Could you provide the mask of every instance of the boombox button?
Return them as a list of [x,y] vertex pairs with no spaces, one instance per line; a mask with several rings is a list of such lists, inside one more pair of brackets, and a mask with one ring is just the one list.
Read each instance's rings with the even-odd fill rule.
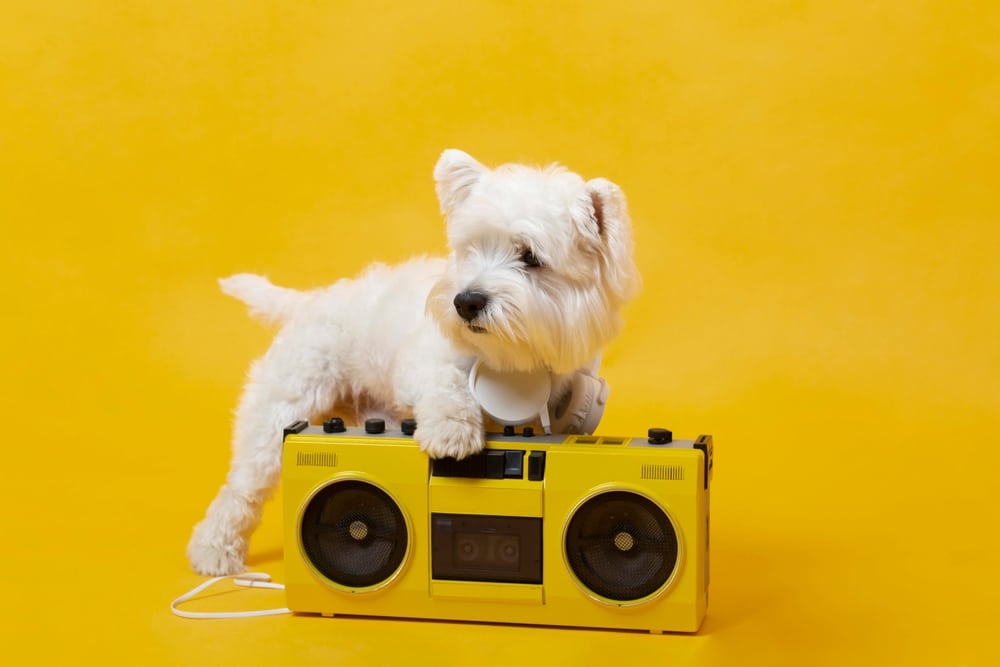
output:
[[528,479],[531,481],[541,481],[544,479],[545,459],[545,451],[532,451],[528,457]]
[[505,457],[504,478],[510,478],[523,479],[523,460],[525,452],[520,450],[506,450]]
[[505,469],[506,454],[504,450],[489,450],[486,455],[486,478],[491,479],[501,479],[504,477]]

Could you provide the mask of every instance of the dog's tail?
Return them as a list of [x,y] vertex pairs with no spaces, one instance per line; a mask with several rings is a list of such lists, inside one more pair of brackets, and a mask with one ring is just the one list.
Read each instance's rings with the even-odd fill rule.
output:
[[274,285],[265,277],[252,274],[238,274],[218,280],[223,292],[249,305],[251,315],[264,323],[273,325],[287,322],[308,298],[308,293]]

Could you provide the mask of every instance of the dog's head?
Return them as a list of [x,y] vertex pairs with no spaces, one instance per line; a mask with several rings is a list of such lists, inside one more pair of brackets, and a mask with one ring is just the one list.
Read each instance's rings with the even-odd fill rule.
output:
[[589,364],[621,328],[620,308],[638,292],[640,281],[634,261],[631,226],[623,193],[616,185],[604,179],[585,180],[558,165],[540,169],[510,163],[490,170],[463,152],[454,149],[443,152],[434,172],[441,209],[446,218],[450,254],[447,271],[435,285],[428,300],[428,310],[449,339],[498,370],[531,370],[542,367],[561,374]]

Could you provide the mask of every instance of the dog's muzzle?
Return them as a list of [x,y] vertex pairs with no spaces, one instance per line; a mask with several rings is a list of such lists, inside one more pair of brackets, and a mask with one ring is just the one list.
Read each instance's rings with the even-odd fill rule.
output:
[[481,312],[489,304],[489,296],[483,293],[472,291],[465,291],[456,295],[453,301],[456,310],[461,318],[470,323],[477,318]]

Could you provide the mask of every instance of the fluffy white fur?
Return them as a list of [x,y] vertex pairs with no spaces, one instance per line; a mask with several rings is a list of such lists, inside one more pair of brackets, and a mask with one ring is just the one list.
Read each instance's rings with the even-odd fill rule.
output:
[[590,363],[621,328],[620,308],[638,291],[639,279],[632,256],[632,235],[624,197],[618,187],[605,179],[586,180],[558,166],[539,169],[509,163],[491,171],[460,150],[446,150],[433,171],[441,209],[446,218],[450,254],[447,259],[416,259],[394,267],[376,263],[355,280],[342,280],[325,289],[304,292],[275,286],[262,277],[244,274],[220,280],[223,291],[247,303],[256,317],[282,326],[267,353],[253,364],[236,414],[231,467],[226,482],[193,533],[187,552],[195,571],[209,576],[242,572],[249,536],[259,522],[262,506],[279,482],[282,428],[298,420],[319,421],[334,413],[359,421],[378,415],[393,424],[412,414],[418,423],[415,439],[431,457],[464,457],[483,448],[483,416],[468,388],[468,374],[476,357],[497,370],[548,368],[557,378],[555,395],[566,388],[562,379]]

